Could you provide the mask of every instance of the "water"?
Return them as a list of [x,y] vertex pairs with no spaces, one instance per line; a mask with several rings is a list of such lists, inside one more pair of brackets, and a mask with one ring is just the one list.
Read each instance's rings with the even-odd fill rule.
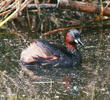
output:
[[[33,38],[39,38],[39,37],[43,32],[40,33],[33,30],[33,31],[22,29],[14,30],[13,32],[13,28],[10,30],[0,31],[0,52],[1,50],[0,57],[0,89],[1,89],[0,93],[0,97],[2,100],[6,100],[7,98],[19,100],[17,99],[27,99],[48,100],[109,100],[110,98],[110,44],[110,29],[83,29],[81,36],[81,39],[84,44],[84,47],[78,46],[78,48],[80,51],[82,55],[82,64],[83,65],[72,68],[64,68],[42,69],[38,69],[38,73],[37,74],[38,76],[42,76],[43,78],[38,80],[34,80],[29,77],[23,72],[19,63],[20,54],[23,48],[25,48]],[[46,39],[50,39],[48,40],[53,41],[56,43],[63,44],[63,40],[64,38],[61,31],[59,34],[56,33],[52,35],[46,37]]]

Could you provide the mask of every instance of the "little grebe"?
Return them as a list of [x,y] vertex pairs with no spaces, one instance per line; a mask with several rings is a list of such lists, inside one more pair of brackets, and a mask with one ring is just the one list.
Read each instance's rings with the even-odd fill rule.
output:
[[49,41],[39,40],[33,40],[33,41],[27,48],[22,51],[20,61],[21,61],[23,65],[29,66],[33,65],[38,66],[45,66],[60,67],[75,66],[79,64],[80,64],[81,60],[81,57],[79,51],[77,49],[77,43],[81,44],[82,46],[83,44],[80,40],[80,33],[79,31],[75,29],[71,29],[70,31],[69,29],[69,32],[65,34],[65,38],[64,43],[65,41],[65,47],[58,47],[57,45],[47,42]]

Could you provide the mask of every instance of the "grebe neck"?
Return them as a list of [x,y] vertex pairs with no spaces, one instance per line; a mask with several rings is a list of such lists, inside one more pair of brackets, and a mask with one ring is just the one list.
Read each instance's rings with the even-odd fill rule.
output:
[[64,40],[66,48],[70,51],[72,51],[76,50],[77,46],[76,47],[76,43],[72,42],[73,41],[70,35],[68,33],[65,35],[65,39]]

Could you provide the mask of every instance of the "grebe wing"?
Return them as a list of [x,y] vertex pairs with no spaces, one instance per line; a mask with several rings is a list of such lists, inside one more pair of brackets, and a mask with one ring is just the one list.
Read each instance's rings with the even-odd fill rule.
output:
[[51,43],[50,45],[47,41],[39,40],[34,40],[27,48],[22,51],[20,60],[23,61],[23,62],[28,64],[29,63],[34,63],[32,64],[37,63],[47,63],[48,61],[48,63],[54,60],[56,60],[60,57],[56,56],[53,52],[54,52],[53,48],[54,49],[51,45]]

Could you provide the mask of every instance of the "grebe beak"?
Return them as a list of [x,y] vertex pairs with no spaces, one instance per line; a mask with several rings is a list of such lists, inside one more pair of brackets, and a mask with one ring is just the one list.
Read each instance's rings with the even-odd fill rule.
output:
[[81,42],[80,38],[78,38],[74,40],[78,45],[78,43],[83,46],[85,45]]

